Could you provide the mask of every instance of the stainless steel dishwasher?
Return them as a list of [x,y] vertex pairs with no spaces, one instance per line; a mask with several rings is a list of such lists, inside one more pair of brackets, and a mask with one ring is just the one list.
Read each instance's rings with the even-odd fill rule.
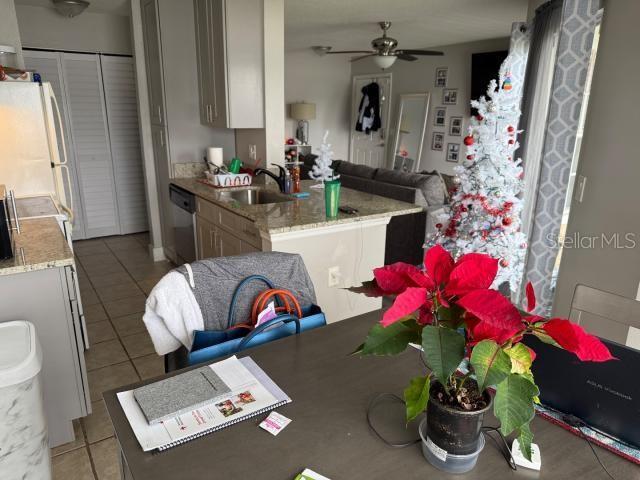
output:
[[175,249],[179,265],[196,261],[196,249],[195,216],[196,206],[195,195],[175,185],[169,184],[170,198],[172,205],[172,211],[174,234]]

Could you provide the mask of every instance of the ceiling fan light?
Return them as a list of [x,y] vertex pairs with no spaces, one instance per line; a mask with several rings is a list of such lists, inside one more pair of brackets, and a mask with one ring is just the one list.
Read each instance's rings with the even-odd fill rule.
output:
[[377,55],[373,57],[374,64],[375,63],[379,68],[384,69],[386,69],[391,67],[395,62],[397,57],[393,55]]
[[89,6],[90,2],[83,0],[53,0],[54,6],[57,12],[65,17],[72,18],[80,14]]

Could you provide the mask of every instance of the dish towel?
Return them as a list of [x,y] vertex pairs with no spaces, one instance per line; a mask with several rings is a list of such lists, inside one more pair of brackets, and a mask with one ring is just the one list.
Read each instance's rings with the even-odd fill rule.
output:
[[190,350],[192,345],[195,330],[204,330],[204,324],[203,315],[189,283],[184,275],[176,271],[171,271],[164,276],[152,290],[147,300],[143,320],[152,340],[156,353],[162,355],[172,352],[183,346]]

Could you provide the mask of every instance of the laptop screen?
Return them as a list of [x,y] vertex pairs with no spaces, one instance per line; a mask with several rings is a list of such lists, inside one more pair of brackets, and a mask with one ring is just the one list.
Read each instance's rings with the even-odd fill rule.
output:
[[602,339],[617,360],[602,363],[590,362],[581,362],[574,354],[543,342],[528,334],[523,342],[537,353],[532,369],[535,380],[540,389],[540,399],[542,404],[564,413],[578,417],[590,426],[630,444],[640,448],[640,351],[606,340]]

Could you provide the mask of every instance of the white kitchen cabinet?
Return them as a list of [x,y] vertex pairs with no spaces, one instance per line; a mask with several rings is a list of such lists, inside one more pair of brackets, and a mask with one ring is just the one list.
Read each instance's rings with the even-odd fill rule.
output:
[[83,323],[75,290],[75,266],[69,266],[53,268],[0,276],[0,290],[4,299],[0,313],[0,323],[24,318],[34,324],[43,351],[43,368],[42,372],[44,404],[49,431],[50,447],[74,441],[73,419],[86,416],[92,411],[84,355],[84,344]]
[[148,94],[149,98],[151,122],[154,125],[165,125],[165,114],[163,90],[163,72],[158,13],[158,8],[156,0],[142,0],[141,5],[145,51],[145,58],[147,74]]
[[163,238],[163,243],[170,256],[174,248],[172,209],[169,192],[170,166],[167,139],[167,131],[165,126],[159,125],[151,125],[153,151],[155,164],[156,179],[160,209]]
[[264,128],[264,32],[262,0],[194,0],[194,9],[200,109],[201,122],[206,125],[223,128]]

